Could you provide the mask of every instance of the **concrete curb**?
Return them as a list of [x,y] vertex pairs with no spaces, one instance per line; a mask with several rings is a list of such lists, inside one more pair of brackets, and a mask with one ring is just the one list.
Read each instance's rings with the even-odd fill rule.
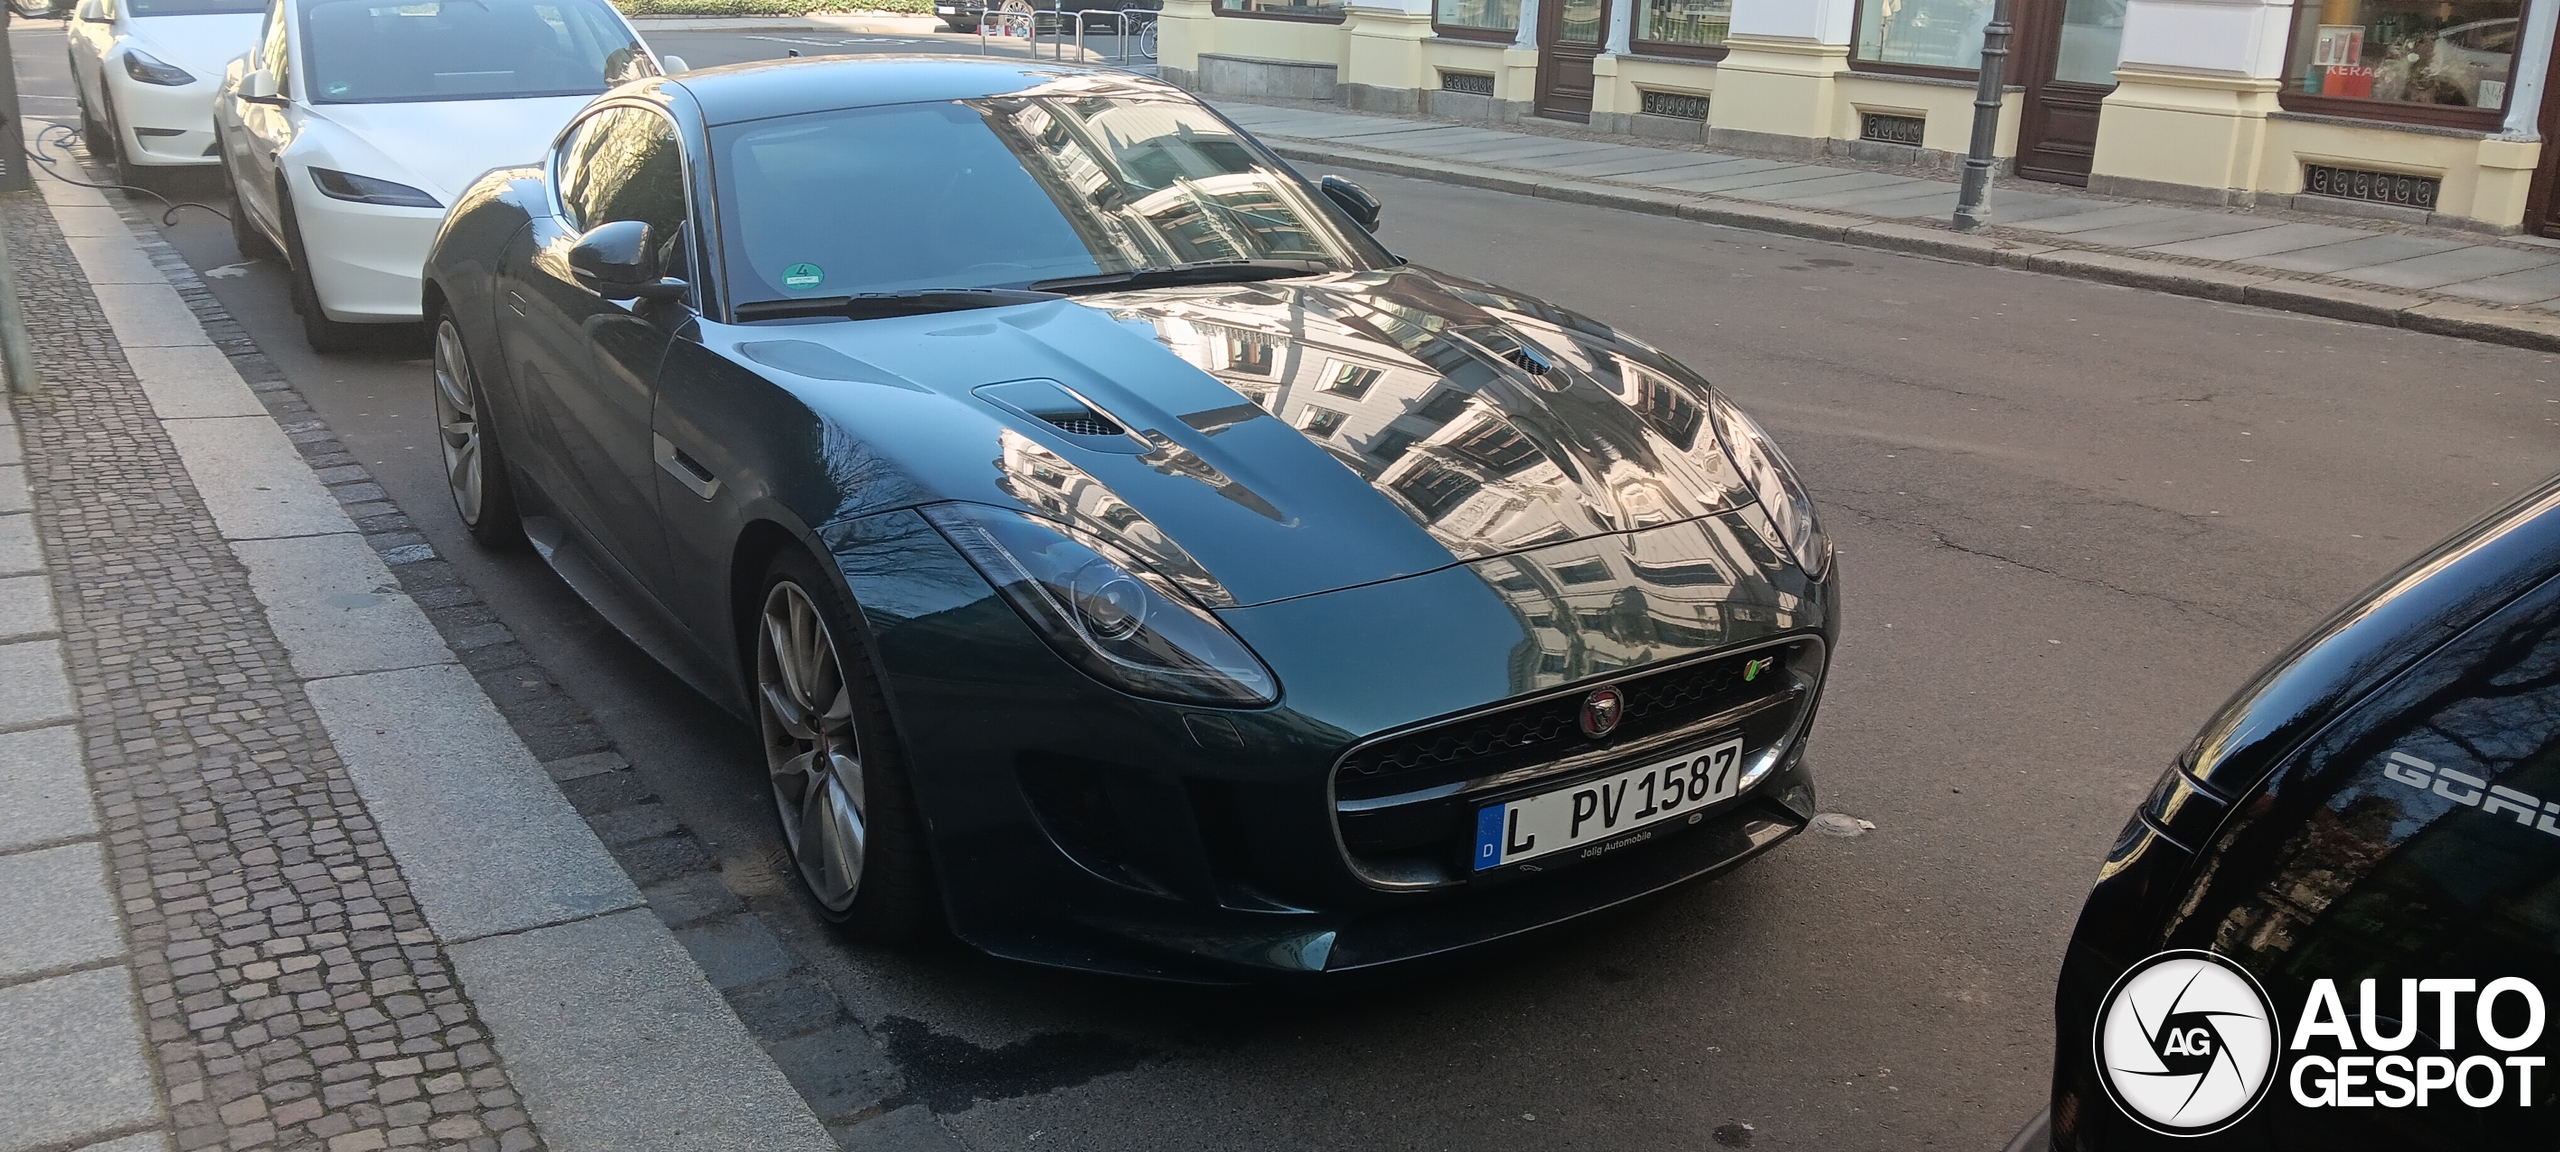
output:
[[1459,162],[1431,160],[1272,134],[1265,142],[1289,160],[1335,165],[1540,198],[1692,220],[1704,223],[2045,274],[2543,351],[2560,351],[2560,316],[2418,295],[2346,286],[2101,250],[2063,247],[2000,230],[1967,234],[1887,220]]
[[[545,1144],[554,1150],[627,1148],[633,1131],[654,1132],[654,1148],[826,1151],[837,1144],[669,929],[647,911],[636,887],[382,563],[338,498],[324,487],[274,416],[193,415],[190,402],[245,386],[229,366],[189,355],[128,359],[222,536],[242,566],[320,721],[431,928],[463,974],[463,988],[510,1067]],[[212,341],[165,276],[157,283],[99,284],[96,294],[112,328],[154,348],[199,348]],[[560,1062],[556,1037],[526,1033],[526,1024],[564,1017],[655,1041],[631,1046],[607,1067]],[[546,959],[547,968],[473,980],[464,945],[490,943]],[[131,231],[83,245],[76,258],[128,272],[141,247]],[[110,208],[96,191],[44,181],[47,203],[57,209]],[[644,1003],[626,997],[633,986],[649,989]]]

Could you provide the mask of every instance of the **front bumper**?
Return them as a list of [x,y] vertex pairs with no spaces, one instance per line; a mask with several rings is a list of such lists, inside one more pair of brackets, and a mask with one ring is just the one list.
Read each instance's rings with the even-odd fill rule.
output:
[[120,64],[112,57],[107,63],[105,75],[121,147],[128,162],[139,166],[176,167],[219,164],[211,112],[217,83],[205,78],[180,87],[140,83],[122,74]]
[[321,193],[304,166],[292,168],[293,207],[313,282],[327,317],[345,323],[400,323],[421,321],[423,265],[446,213],[443,209],[393,207],[338,200]]
[[[901,511],[841,523],[824,530],[870,633],[921,807],[950,921],[959,937],[990,954],[1047,965],[1191,982],[1332,973],[1418,959],[1553,925],[1734,866],[1800,830],[1816,810],[1803,747],[1825,671],[1816,658],[1780,723],[1758,722],[1749,749],[1774,761],[1755,787],[1624,849],[1471,875],[1383,877],[1353,858],[1333,785],[1343,755],[1377,735],[1416,731],[1589,678],[1594,656],[1577,647],[1559,663],[1541,659],[1530,624],[1476,566],[1221,613],[1281,678],[1282,703],[1259,711],[1201,708],[1138,700],[1098,684],[1056,657],[921,516]],[[1737,561],[1717,598],[1719,630],[1657,634],[1653,661],[1600,672],[1629,681],[1657,665],[1709,663],[1736,649],[1830,649],[1832,585]],[[1469,801],[1486,802],[1619,770],[1668,743],[1619,757],[1586,757],[1561,774],[1509,781]],[[1706,739],[1726,729],[1704,729],[1654,737]],[[1595,544],[1558,545],[1580,559]]]

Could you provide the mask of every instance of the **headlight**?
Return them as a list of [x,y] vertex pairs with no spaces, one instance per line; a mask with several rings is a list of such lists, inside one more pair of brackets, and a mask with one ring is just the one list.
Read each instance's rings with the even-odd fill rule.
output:
[[335,199],[379,205],[427,208],[444,207],[434,197],[420,189],[389,181],[315,166],[309,169],[314,182],[323,193]]
[[129,77],[139,82],[163,86],[182,86],[194,83],[197,78],[185,70],[161,61],[137,49],[127,48],[123,60],[123,66]]
[[1279,698],[1273,675],[1236,637],[1172,581],[1105,541],[1054,523],[988,507],[944,503],[923,512],[1062,657],[1100,681],[1141,697],[1210,705],[1259,707]]
[[1762,428],[1719,393],[1711,394],[1710,405],[1719,438],[1736,467],[1777,528],[1782,542],[1809,576],[1819,579],[1831,559],[1831,545],[1817,523],[1814,510],[1789,463]]

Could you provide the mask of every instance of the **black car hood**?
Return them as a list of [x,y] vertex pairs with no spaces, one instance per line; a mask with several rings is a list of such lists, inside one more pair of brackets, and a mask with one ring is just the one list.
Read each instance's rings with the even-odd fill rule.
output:
[[[1022,507],[1160,553],[1168,539],[1247,605],[1417,574],[1564,541],[1685,521],[1747,504],[1750,497],[1717,440],[1707,384],[1663,356],[1592,321],[1513,294],[1410,267],[1307,279],[1139,292],[899,319],[727,327],[705,334],[798,395],[917,485],[874,486],[877,498],[907,503],[948,498]],[[848,490],[847,515],[882,506]]]

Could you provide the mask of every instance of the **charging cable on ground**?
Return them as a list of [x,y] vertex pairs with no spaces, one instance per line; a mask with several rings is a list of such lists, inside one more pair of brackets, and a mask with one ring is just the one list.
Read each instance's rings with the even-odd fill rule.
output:
[[[77,156],[72,154],[70,141],[78,135],[72,125],[50,124],[39,130],[32,143],[20,132],[16,123],[0,118],[0,131],[4,131],[19,144],[21,152],[54,179],[74,186],[102,190],[117,190],[147,196],[167,206],[160,219],[162,226],[172,226],[177,212],[186,208],[200,209],[228,221],[230,216],[218,208],[198,202],[174,202],[154,190],[123,183],[88,181],[64,174],[58,166],[67,161],[76,166],[79,162]],[[48,148],[60,146],[65,154],[58,159],[48,153]]]

